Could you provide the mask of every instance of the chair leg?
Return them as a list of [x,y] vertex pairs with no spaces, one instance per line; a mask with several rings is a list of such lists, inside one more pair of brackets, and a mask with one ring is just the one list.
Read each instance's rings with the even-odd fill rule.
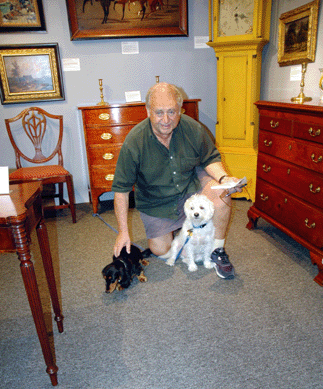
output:
[[76,223],[76,215],[75,204],[74,191],[72,175],[70,175],[66,177],[67,191],[68,191],[69,201],[71,213],[72,215],[73,223]]
[[60,205],[64,204],[63,193],[63,183],[60,183],[58,184],[59,188],[59,203]]

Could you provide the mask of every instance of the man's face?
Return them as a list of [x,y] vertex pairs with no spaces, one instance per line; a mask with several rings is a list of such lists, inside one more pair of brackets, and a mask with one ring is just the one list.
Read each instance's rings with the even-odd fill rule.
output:
[[166,90],[161,90],[154,93],[151,97],[150,104],[150,108],[148,111],[148,116],[150,119],[153,131],[157,136],[166,136],[170,135],[177,126],[180,119],[180,108],[174,96],[170,91]]

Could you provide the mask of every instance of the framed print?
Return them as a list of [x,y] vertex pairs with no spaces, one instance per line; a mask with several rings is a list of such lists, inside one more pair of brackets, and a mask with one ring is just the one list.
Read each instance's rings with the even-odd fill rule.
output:
[[291,11],[285,13],[280,16],[279,23],[278,62],[280,66],[298,64],[312,62],[315,60],[317,34],[318,18],[319,0],[315,0]]
[[90,0],[66,0],[71,36],[71,40],[97,39],[106,38],[156,37],[157,36],[188,36],[187,4],[187,0],[102,0],[98,1]]
[[58,45],[57,43],[44,44],[39,44],[0,46],[0,76],[1,98],[2,104],[19,103],[23,103],[37,101],[64,100],[64,95]]
[[0,2],[0,33],[7,32],[38,31],[46,31],[42,0],[6,0]]

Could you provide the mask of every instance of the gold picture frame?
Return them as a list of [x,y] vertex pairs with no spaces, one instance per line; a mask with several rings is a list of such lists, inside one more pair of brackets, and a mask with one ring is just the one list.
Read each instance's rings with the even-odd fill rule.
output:
[[280,66],[284,66],[311,62],[315,61],[318,19],[318,13],[320,0],[316,0],[295,9],[282,14],[279,19],[279,30],[278,53],[278,62]]
[[22,1],[12,0],[8,0],[0,2],[0,33],[23,32],[30,31],[37,32],[45,32],[46,28],[43,7],[42,0],[26,0]]
[[51,43],[49,44],[44,44],[12,45],[0,46],[0,80],[1,100],[2,104],[22,103],[38,101],[65,100],[64,93],[58,45],[57,43]]

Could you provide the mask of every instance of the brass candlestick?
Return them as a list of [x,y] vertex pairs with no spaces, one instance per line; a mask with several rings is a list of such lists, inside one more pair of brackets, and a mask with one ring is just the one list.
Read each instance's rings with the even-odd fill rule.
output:
[[159,83],[159,77],[161,76],[155,76],[156,80],[156,83]]
[[304,89],[305,84],[304,79],[305,81],[305,75],[307,68],[307,63],[302,63],[302,76],[300,86],[300,92],[298,96],[296,97],[294,97],[290,100],[293,102],[301,103],[301,104],[307,101],[311,101],[313,99],[310,97],[306,97],[303,91]]
[[98,103],[96,104],[100,106],[104,105],[108,105],[109,104],[105,102],[104,99],[103,92],[102,79],[99,79],[99,83],[100,95],[101,101]]

